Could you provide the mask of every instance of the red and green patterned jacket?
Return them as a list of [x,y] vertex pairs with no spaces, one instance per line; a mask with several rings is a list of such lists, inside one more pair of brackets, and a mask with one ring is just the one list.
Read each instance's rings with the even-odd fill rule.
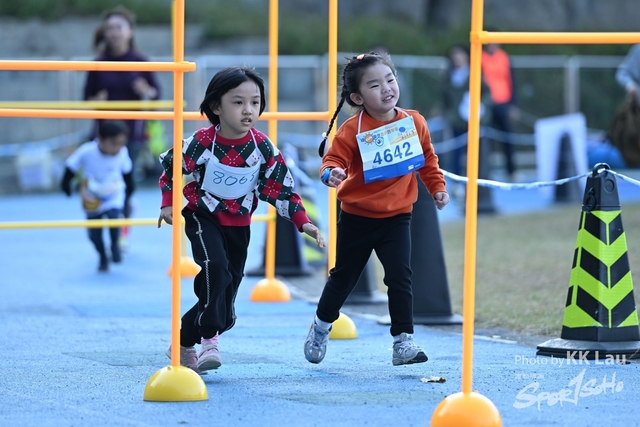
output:
[[[187,200],[187,208],[194,210],[203,209],[210,211],[222,226],[248,226],[251,222],[251,216],[257,207],[259,199],[267,202],[274,206],[281,217],[291,220],[300,231],[303,224],[310,222],[299,195],[293,191],[294,181],[282,155],[265,134],[253,128],[244,138],[231,140],[216,134],[215,126],[197,130],[190,138],[183,140],[183,174],[192,174],[193,180],[184,186],[183,193]],[[203,190],[201,186],[207,163],[213,154],[222,164],[235,167],[251,167],[260,162],[259,178],[255,190],[235,200],[225,200]],[[162,207],[171,206],[173,184],[172,180],[173,148],[160,155],[160,161],[164,170],[158,182],[162,191]]]

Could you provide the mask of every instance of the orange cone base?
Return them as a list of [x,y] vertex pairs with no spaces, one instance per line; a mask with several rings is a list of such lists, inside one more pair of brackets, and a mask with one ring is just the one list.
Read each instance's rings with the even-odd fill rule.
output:
[[476,392],[470,393],[464,393],[460,392],[446,397],[438,406],[435,410],[431,419],[431,427],[501,427],[502,423],[500,415],[494,404],[486,397]]
[[158,371],[150,378],[145,387],[144,396],[144,401],[163,401],[168,402],[197,401],[208,400],[208,394],[206,386],[201,377],[194,371],[189,368],[182,366],[168,366]]
[[[183,255],[180,259],[180,278],[192,278],[196,276],[199,272],[201,268],[192,258]],[[168,272],[168,276],[172,278],[172,266],[170,266]]]
[[329,337],[331,339],[354,339],[358,336],[356,327],[354,323],[348,316],[341,312],[340,311],[339,318],[334,322],[333,322],[331,331]]
[[286,285],[279,280],[274,278],[275,279],[264,279],[259,281],[251,292],[250,301],[255,302],[287,302],[291,300],[290,292]]

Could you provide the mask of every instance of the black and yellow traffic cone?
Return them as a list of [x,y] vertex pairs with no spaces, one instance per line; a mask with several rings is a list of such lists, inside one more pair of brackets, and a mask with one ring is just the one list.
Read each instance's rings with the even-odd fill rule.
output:
[[627,251],[626,235],[623,230],[616,178],[609,170],[609,166],[601,163],[595,166],[587,180],[565,311],[560,339],[553,339],[539,345],[537,354],[558,357],[576,358],[576,351],[582,359],[610,359],[614,357],[640,358],[640,332]]

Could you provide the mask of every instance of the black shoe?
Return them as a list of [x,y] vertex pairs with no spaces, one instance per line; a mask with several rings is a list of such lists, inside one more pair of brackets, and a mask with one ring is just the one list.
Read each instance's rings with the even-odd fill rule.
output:
[[108,272],[109,270],[109,262],[106,256],[106,255],[100,257],[100,261],[98,269],[99,272]]
[[120,249],[118,245],[114,245],[116,246],[112,247],[112,262],[116,263],[120,263],[122,261],[122,257]]
[[102,263],[102,261],[99,265],[98,270],[100,272],[109,272],[109,266],[108,262]]

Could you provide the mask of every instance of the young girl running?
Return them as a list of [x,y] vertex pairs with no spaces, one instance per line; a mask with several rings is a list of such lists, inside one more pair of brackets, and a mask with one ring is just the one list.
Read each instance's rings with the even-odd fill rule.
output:
[[[261,199],[275,206],[279,215],[292,221],[299,230],[315,238],[319,247],[326,246],[323,237],[307,216],[300,197],[293,190],[294,182],[283,157],[267,136],[253,127],[265,108],[264,83],[260,76],[251,69],[234,67],[221,70],[210,81],[200,108],[201,113],[207,116],[212,126],[198,130],[183,143],[183,174],[193,174],[194,179],[182,189],[188,205],[181,211],[185,221],[185,232],[191,243],[194,260],[202,268],[194,280],[194,289],[199,301],[183,315],[181,329],[181,364],[201,373],[209,369],[216,369],[222,364],[217,342],[219,335],[232,328],[235,322],[234,301],[243,275],[249,242],[251,217]],[[169,149],[159,157],[164,170],[160,178],[162,202],[158,227],[164,221],[172,225],[172,174],[173,150]],[[197,354],[194,345],[201,343],[201,350]]]
[[[450,199],[445,189],[445,181],[432,146],[426,120],[416,111],[402,109],[396,106],[400,94],[396,78],[396,70],[387,54],[368,53],[352,57],[343,69],[341,98],[328,129],[329,133],[344,102],[360,111],[338,129],[332,145],[324,157],[320,171],[322,183],[337,188],[337,196],[341,203],[341,213],[338,221],[336,263],[326,283],[318,305],[315,318],[304,345],[305,358],[312,363],[320,363],[325,356],[329,333],[346,299],[355,286],[374,249],[385,271],[384,281],[387,286],[393,345],[392,364],[397,365],[425,362],[427,358],[425,351],[413,343],[413,307],[410,259],[411,255],[410,227],[412,206],[417,199],[416,170],[433,198],[437,207],[442,210]],[[319,149],[320,156],[324,155],[325,137]]]

